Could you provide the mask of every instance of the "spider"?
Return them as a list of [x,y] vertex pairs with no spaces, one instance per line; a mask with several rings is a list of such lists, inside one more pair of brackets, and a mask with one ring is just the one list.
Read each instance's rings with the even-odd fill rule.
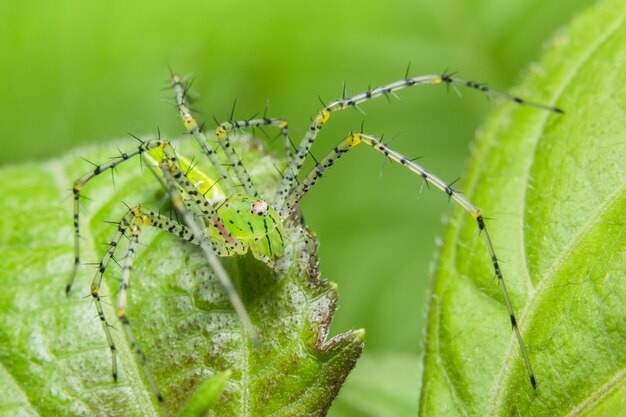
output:
[[[426,183],[434,186],[463,208],[474,220],[487,248],[519,348],[532,388],[536,389],[537,384],[525,343],[521,335],[496,253],[483,216],[478,208],[448,184],[410,159],[391,148],[378,137],[362,132],[351,132],[304,176],[299,175],[318,134],[334,112],[351,108],[378,97],[394,95],[396,91],[419,85],[441,85],[466,87],[487,95],[501,97],[519,104],[557,113],[564,113],[561,109],[529,101],[472,81],[466,81],[445,72],[439,75],[406,76],[401,80],[333,101],[317,112],[298,146],[294,146],[288,132],[288,123],[282,119],[266,117],[246,120],[231,120],[218,124],[213,137],[207,137],[190,107],[188,93],[189,84],[180,76],[171,74],[171,82],[179,115],[189,134],[193,137],[216,172],[215,176],[208,175],[194,163],[176,152],[167,139],[139,140],[139,146],[99,165],[75,181],[73,186],[74,228],[74,266],[65,290],[69,294],[80,263],[79,204],[82,190],[92,179],[135,157],[140,157],[147,161],[166,190],[172,206],[181,218],[172,218],[139,206],[131,207],[117,224],[117,230],[100,262],[91,286],[91,293],[111,354],[113,379],[118,378],[117,351],[103,307],[101,288],[103,276],[118,247],[121,237],[127,236],[129,241],[117,297],[116,314],[132,347],[143,365],[144,355],[135,341],[126,312],[128,286],[142,227],[148,226],[164,230],[201,248],[206,259],[220,281],[252,344],[258,346],[261,341],[241,299],[219,258],[249,253],[275,271],[282,269],[287,236],[295,231],[298,204],[337,160],[359,144],[365,144],[417,175]],[[272,127],[279,129],[285,141],[286,167],[274,196],[260,196],[255,185],[255,180],[247,171],[231,143],[232,133],[242,129]],[[164,400],[152,376],[144,366],[144,373],[164,411]]]

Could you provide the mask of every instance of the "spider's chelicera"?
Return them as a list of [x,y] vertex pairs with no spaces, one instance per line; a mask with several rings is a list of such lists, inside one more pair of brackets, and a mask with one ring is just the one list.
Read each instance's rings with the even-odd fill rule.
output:
[[[519,104],[559,113],[561,109],[531,102],[471,81],[465,81],[448,74],[411,77],[331,102],[317,113],[298,146],[294,147],[288,133],[288,123],[283,119],[263,118],[239,121],[231,120],[220,124],[215,131],[215,138],[205,136],[188,104],[187,85],[181,77],[173,74],[172,81],[177,108],[184,125],[197,142],[217,173],[217,177],[211,177],[174,150],[168,141],[162,139],[142,141],[138,147],[96,167],[76,181],[73,186],[75,254],[73,271],[66,288],[69,293],[80,262],[79,233],[79,204],[81,191],[91,179],[138,155],[149,161],[158,173],[181,220],[177,220],[138,206],[131,208],[119,222],[117,231],[100,263],[91,287],[91,293],[111,351],[113,378],[118,379],[116,348],[103,309],[100,292],[103,275],[123,236],[128,236],[130,240],[123,268],[117,301],[116,312],[127,336],[138,355],[143,356],[134,340],[126,313],[129,278],[142,226],[150,226],[164,230],[200,247],[223,286],[252,343],[259,344],[259,338],[244,305],[220,262],[219,257],[244,254],[248,251],[271,268],[278,268],[284,251],[285,231],[301,200],[334,163],[352,148],[363,143],[416,174],[424,181],[439,189],[468,212],[475,221],[488,249],[492,263],[532,387],[536,389],[536,382],[525,344],[522,338],[493,245],[480,210],[448,184],[400,153],[392,149],[376,137],[362,132],[350,134],[339,143],[303,177],[298,177],[316,137],[333,112],[354,107],[371,99],[392,94],[401,89],[424,84],[461,86],[477,90],[485,94],[501,97]],[[270,126],[278,128],[284,137],[287,165],[275,196],[260,196],[251,177],[230,142],[230,135],[236,130]],[[161,404],[163,400],[150,374],[145,372]],[[229,164],[221,162],[225,156]]]

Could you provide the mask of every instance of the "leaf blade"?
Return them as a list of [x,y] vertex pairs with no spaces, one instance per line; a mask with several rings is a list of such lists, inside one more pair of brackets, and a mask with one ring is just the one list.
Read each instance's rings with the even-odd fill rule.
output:
[[[436,414],[453,406],[456,415],[556,415],[585,402],[584,391],[607,382],[617,371],[598,372],[608,360],[616,370],[623,369],[626,362],[622,349],[626,336],[619,320],[625,309],[617,302],[624,294],[624,238],[620,229],[626,207],[623,198],[626,181],[622,166],[626,157],[623,88],[626,35],[626,8],[622,2],[604,1],[574,21],[568,32],[558,34],[541,64],[534,67],[517,95],[556,104],[567,111],[563,118],[505,104],[489,119],[477,143],[465,194],[492,219],[487,223],[503,266],[506,281],[540,386],[533,393],[521,362],[516,342],[510,333],[497,286],[490,277],[488,257],[476,236],[475,227],[459,209],[452,220],[438,269],[429,322],[427,358],[421,404],[421,415]],[[605,297],[598,314],[572,305],[594,299],[596,289]],[[590,339],[591,330],[579,328],[608,322],[613,329]],[[598,287],[605,274],[611,275],[612,293]],[[568,336],[587,341],[568,349]],[[563,322],[569,313],[573,323]],[[602,222],[613,225],[603,229]]]

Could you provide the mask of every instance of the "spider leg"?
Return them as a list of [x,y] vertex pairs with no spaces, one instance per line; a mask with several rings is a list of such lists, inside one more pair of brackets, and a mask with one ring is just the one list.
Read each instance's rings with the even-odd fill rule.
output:
[[[224,146],[228,156],[229,154],[229,160],[232,164],[236,164],[235,167],[238,178],[243,181],[245,191],[249,194],[258,197],[258,193],[254,187],[248,174],[243,167],[240,160],[238,160],[230,144],[229,136],[231,131],[236,130],[250,128],[257,128],[269,126],[278,128],[285,141],[285,150],[288,160],[292,156],[292,143],[288,133],[288,122],[282,119],[263,117],[265,118],[234,121],[230,120],[219,124],[215,131],[216,136]],[[241,169],[242,173],[237,173],[237,169]]]
[[[179,111],[180,117],[189,134],[194,138],[215,168],[220,178],[221,182],[227,190],[227,194],[231,194],[234,190],[235,186],[222,161],[198,123],[191,108],[187,105],[188,95],[187,87],[181,77],[177,75],[172,75],[171,81],[175,96],[176,105]],[[236,177],[247,192],[253,195],[257,195],[251,180],[241,161],[228,141],[219,139],[216,146],[222,149],[228,160],[228,164],[234,169]]]
[[534,107],[558,113],[564,113],[561,109],[529,101],[502,91],[491,88],[483,84],[461,79],[448,74],[426,75],[407,78],[369,90],[351,97],[343,98],[333,101],[318,112],[291,160],[279,187],[274,207],[278,210],[282,207],[287,196],[291,195],[291,191],[296,185],[298,175],[313,144],[319,132],[330,117],[332,112],[343,110],[349,108],[355,108],[362,103],[378,97],[393,95],[399,90],[418,85],[443,85],[462,86],[476,90],[488,96],[496,96],[526,106]]
[[317,164],[298,186],[288,196],[284,208],[279,212],[282,218],[288,217],[296,208],[299,202],[331,166],[348,151],[361,143],[365,143],[391,160],[405,167],[442,191],[469,213],[476,222],[478,229],[483,237],[489,253],[495,274],[498,280],[510,319],[529,377],[532,387],[536,390],[536,380],[532,368],[527,349],[518,326],[514,311],[494,247],[481,212],[465,197],[451,188],[451,186],[436,176],[432,174],[410,159],[390,148],[380,140],[373,136],[360,133],[353,133],[348,136],[329,152],[327,156]]
[[66,293],[70,292],[80,264],[80,240],[79,217],[80,195],[81,191],[86,184],[94,178],[103,173],[114,168],[128,160],[158,147],[170,147],[169,143],[164,140],[152,140],[141,142],[140,146],[128,153],[125,152],[105,163],[100,165],[96,165],[94,169],[74,182],[73,187],[73,210],[74,246],[74,264],[67,283],[66,284]]
[[[159,389],[152,375],[145,365],[146,360],[133,335],[126,312],[127,308],[127,292],[129,285],[131,272],[141,231],[141,226],[149,226],[158,228],[196,245],[200,245],[200,240],[189,228],[167,217],[148,210],[140,206],[136,206],[128,211],[118,223],[118,228],[103,257],[91,285],[91,294],[108,344],[111,352],[112,364],[112,375],[114,380],[118,379],[117,350],[110,328],[111,326],[106,319],[100,293],[104,274],[118,247],[122,237],[130,232],[130,240],[123,267],[120,286],[118,292],[116,314],[123,326],[124,331],[133,351],[137,355],[143,371],[158,401],[163,408],[164,401]],[[216,252],[218,256],[222,252]]]

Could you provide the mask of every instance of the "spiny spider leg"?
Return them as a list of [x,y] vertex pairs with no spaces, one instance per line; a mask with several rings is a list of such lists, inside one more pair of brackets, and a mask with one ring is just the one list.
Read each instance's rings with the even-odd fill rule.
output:
[[[228,295],[253,343],[258,345],[258,338],[241,300],[233,287],[227,275],[216,256],[228,256],[238,253],[244,253],[246,249],[243,243],[235,239],[226,227],[216,211],[182,172],[175,152],[167,140],[154,140],[141,143],[139,147],[131,152],[125,153],[104,164],[96,166],[94,170],[76,181],[73,188],[74,192],[75,260],[80,259],[78,239],[80,235],[78,227],[80,190],[90,181],[97,176],[136,156],[140,156],[151,150],[158,148],[163,152],[160,168],[167,168],[163,173],[168,190],[176,209],[181,203],[197,210],[210,226],[199,226],[193,221],[194,217],[186,207],[182,212],[188,222],[191,217],[192,224],[189,228],[165,217],[138,207],[130,211],[120,220],[117,231],[101,261],[91,286],[91,292],[112,356],[112,378],[117,379],[117,352],[103,308],[100,293],[103,275],[122,237],[130,227],[138,240],[141,225],[148,225],[163,229],[201,247],[226,290]],[[126,289],[136,244],[131,236],[131,244],[129,248],[127,264],[124,268],[118,303],[117,315],[123,324],[128,324],[125,314],[126,304]],[[143,362],[143,356],[137,347],[129,328],[125,325],[125,331],[134,349]],[[75,275],[74,270],[66,287],[68,292]],[[162,401],[154,382],[150,380],[158,399]],[[214,233],[210,231],[209,227],[213,228]],[[172,184],[176,191],[172,191]]]
[[[180,76],[176,75],[172,75],[172,84],[175,94],[176,104],[179,110],[179,114],[185,126],[188,131],[200,145],[221,178],[228,194],[234,193],[234,185],[231,179],[215,151],[209,148],[210,144],[209,140],[202,131],[192,111],[186,104],[187,98],[187,91]],[[258,196],[258,193],[255,188],[251,178],[228,140],[228,135],[218,136],[218,142],[219,146],[227,157],[229,165],[233,168],[236,177],[247,194]]]
[[408,158],[390,148],[375,137],[360,133],[353,133],[348,136],[333,149],[315,167],[305,178],[299,186],[294,189],[287,199],[287,206],[286,211],[280,213],[286,216],[295,210],[299,202],[331,166],[348,151],[361,143],[365,143],[395,162],[407,168],[420,176],[423,180],[428,182],[447,194],[450,198],[465,209],[477,223],[478,228],[484,238],[498,282],[500,286],[510,318],[513,330],[516,336],[532,387],[536,390],[536,381],[526,347],[519,329],[512,305],[492,242],[480,210],[461,194],[452,189],[450,185],[432,174]]
[[252,119],[237,121],[227,121],[219,124],[215,131],[215,134],[219,140],[224,141],[225,147],[230,148],[230,131],[249,128],[257,128],[270,126],[279,128],[285,141],[285,150],[287,158],[290,159],[292,152],[292,143],[288,133],[288,122],[282,119],[264,117],[260,119]]
[[119,245],[121,238],[130,231],[130,240],[122,272],[122,277],[118,293],[116,309],[116,315],[122,324],[126,335],[134,352],[138,357],[144,373],[165,414],[163,398],[153,377],[149,370],[145,365],[145,356],[136,342],[126,314],[127,304],[127,290],[129,286],[130,274],[135,256],[141,230],[141,226],[149,226],[159,228],[193,244],[200,245],[198,237],[192,233],[190,229],[164,216],[148,210],[140,206],[136,206],[128,211],[118,223],[118,228],[105,253],[100,263],[91,285],[91,294],[111,352],[112,362],[112,375],[115,381],[118,377],[117,350],[110,329],[110,325],[106,319],[100,294],[103,276]]
[[167,411],[165,407],[164,400],[152,374],[146,366],[146,358],[143,352],[138,345],[132,331],[131,326],[126,314],[127,302],[127,290],[130,280],[130,272],[132,269],[132,265],[136,255],[136,249],[138,245],[141,229],[138,223],[143,222],[142,215],[137,208],[130,211],[134,215],[134,220],[129,226],[131,234],[122,272],[121,281],[119,289],[116,310],[116,314],[122,325],[125,334],[130,344],[132,349],[139,359],[143,372],[147,379],[151,388],[161,407],[164,416],[167,416]]
[[112,159],[104,164],[98,165],[94,168],[92,172],[86,174],[74,182],[73,187],[73,210],[74,246],[74,264],[70,276],[66,285],[66,293],[70,292],[80,264],[80,239],[79,218],[80,192],[87,183],[100,174],[116,167],[122,163],[136,156],[141,155],[155,148],[163,146],[168,142],[161,140],[152,140],[148,141],[142,142],[134,151],[127,153],[123,153],[119,156]]
[[308,153],[322,127],[329,119],[332,112],[354,107],[362,103],[380,96],[387,96],[399,90],[416,85],[438,84],[457,85],[477,90],[487,95],[498,96],[522,105],[534,107],[559,113],[564,113],[561,109],[529,101],[502,91],[493,89],[485,85],[470,81],[466,81],[447,74],[440,75],[425,75],[408,78],[369,90],[363,93],[347,98],[338,99],[327,105],[317,113],[299,146],[293,159],[291,160],[279,187],[274,205],[277,210],[284,211],[283,205],[287,197],[296,185],[296,180]]

